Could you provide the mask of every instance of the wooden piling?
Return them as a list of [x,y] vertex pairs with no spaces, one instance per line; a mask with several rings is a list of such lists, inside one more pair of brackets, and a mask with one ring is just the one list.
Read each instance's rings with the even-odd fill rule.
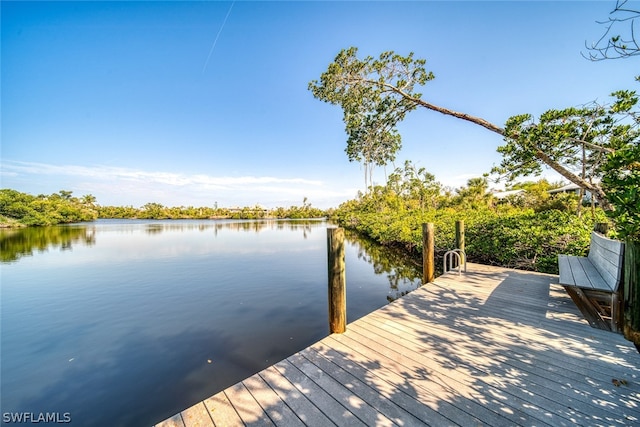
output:
[[640,242],[628,238],[625,242],[624,275],[624,283],[623,290],[624,322],[623,331],[625,338],[633,342],[640,352]]
[[422,223],[423,237],[423,283],[431,283],[435,278],[435,252],[434,223]]
[[598,222],[594,224],[594,231],[601,234],[606,236],[608,234],[609,228],[609,223],[603,222]]
[[[458,220],[455,224],[455,242],[456,248],[462,250],[460,251],[465,252],[465,229],[463,220]],[[461,254],[461,263],[464,264],[465,260]]]
[[344,231],[342,228],[327,228],[327,235],[328,259],[328,291],[329,325],[330,333],[342,333],[346,331],[346,285],[345,264]]

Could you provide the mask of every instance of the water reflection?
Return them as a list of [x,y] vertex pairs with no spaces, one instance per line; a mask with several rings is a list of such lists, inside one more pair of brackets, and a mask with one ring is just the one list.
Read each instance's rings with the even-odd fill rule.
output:
[[353,231],[345,230],[345,238],[357,247],[357,254],[358,258],[372,265],[375,275],[385,275],[389,282],[390,292],[386,299],[391,302],[405,295],[415,288],[422,280],[422,268],[421,261],[412,257],[405,252],[395,248],[383,246],[372,240],[359,235]]
[[135,226],[142,226],[147,235],[159,235],[165,232],[182,232],[196,230],[203,232],[212,231],[215,237],[222,230],[259,233],[268,230],[285,230],[300,231],[304,239],[308,238],[314,227],[324,222],[321,220],[273,220],[241,220],[181,221],[177,220],[152,222],[146,221],[141,222],[136,220],[100,221],[91,224],[75,225],[64,225],[48,227],[31,227],[12,229],[0,229],[0,262],[8,263],[16,261],[25,256],[33,256],[34,251],[39,253],[58,248],[63,251],[72,249],[74,244],[79,244],[90,247],[96,243],[96,227],[103,227],[116,226],[120,232],[133,233]]
[[158,234],[165,231],[185,231],[194,230],[203,231],[213,230],[215,236],[219,230],[232,230],[242,232],[250,232],[259,233],[266,230],[301,230],[305,239],[315,226],[325,221],[321,219],[317,220],[314,219],[302,220],[262,219],[260,220],[227,220],[197,221],[177,221],[175,220],[146,223],[145,228],[145,232],[149,234]]
[[88,246],[95,245],[95,227],[77,226],[78,227],[60,226],[55,227],[32,227],[16,229],[0,229],[0,261],[4,263],[14,262],[25,256],[32,256],[34,251],[41,252],[45,252],[51,248],[60,248],[60,250],[71,250],[74,244],[82,244]]
[[[2,411],[71,412],[75,425],[151,425],[316,342],[327,334],[327,296],[326,221],[230,220],[192,221],[101,221],[89,224],[3,231],[0,235],[2,246],[2,328],[1,401]],[[420,266],[403,254],[346,232],[347,316],[349,323],[414,289],[420,284]]]

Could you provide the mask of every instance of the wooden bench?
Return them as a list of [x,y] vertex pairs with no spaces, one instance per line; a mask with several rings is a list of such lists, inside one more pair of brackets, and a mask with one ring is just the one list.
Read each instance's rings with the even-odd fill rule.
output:
[[624,243],[610,239],[594,231],[591,235],[589,252],[588,257],[582,257],[563,255],[559,255],[558,260],[560,278],[559,280],[592,327],[619,332],[621,328],[620,286],[623,279],[623,265]]

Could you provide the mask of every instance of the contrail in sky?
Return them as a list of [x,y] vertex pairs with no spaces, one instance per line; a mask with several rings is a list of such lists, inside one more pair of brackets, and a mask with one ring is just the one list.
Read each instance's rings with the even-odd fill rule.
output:
[[231,3],[231,4],[229,9],[219,30],[214,40],[210,50],[207,58],[203,67],[202,73],[204,74],[210,58],[219,38],[220,35],[225,25],[233,7],[235,3],[235,0]]

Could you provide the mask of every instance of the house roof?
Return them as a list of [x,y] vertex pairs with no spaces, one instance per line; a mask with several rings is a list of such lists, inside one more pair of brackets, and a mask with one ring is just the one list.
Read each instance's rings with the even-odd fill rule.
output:
[[565,192],[579,190],[580,188],[581,187],[573,183],[570,183],[562,187],[550,190],[547,192],[552,194],[554,193]]
[[499,199],[503,199],[507,197],[525,192],[525,190],[521,189],[516,189],[518,190],[513,190],[498,192],[496,192],[492,194],[495,198]]

